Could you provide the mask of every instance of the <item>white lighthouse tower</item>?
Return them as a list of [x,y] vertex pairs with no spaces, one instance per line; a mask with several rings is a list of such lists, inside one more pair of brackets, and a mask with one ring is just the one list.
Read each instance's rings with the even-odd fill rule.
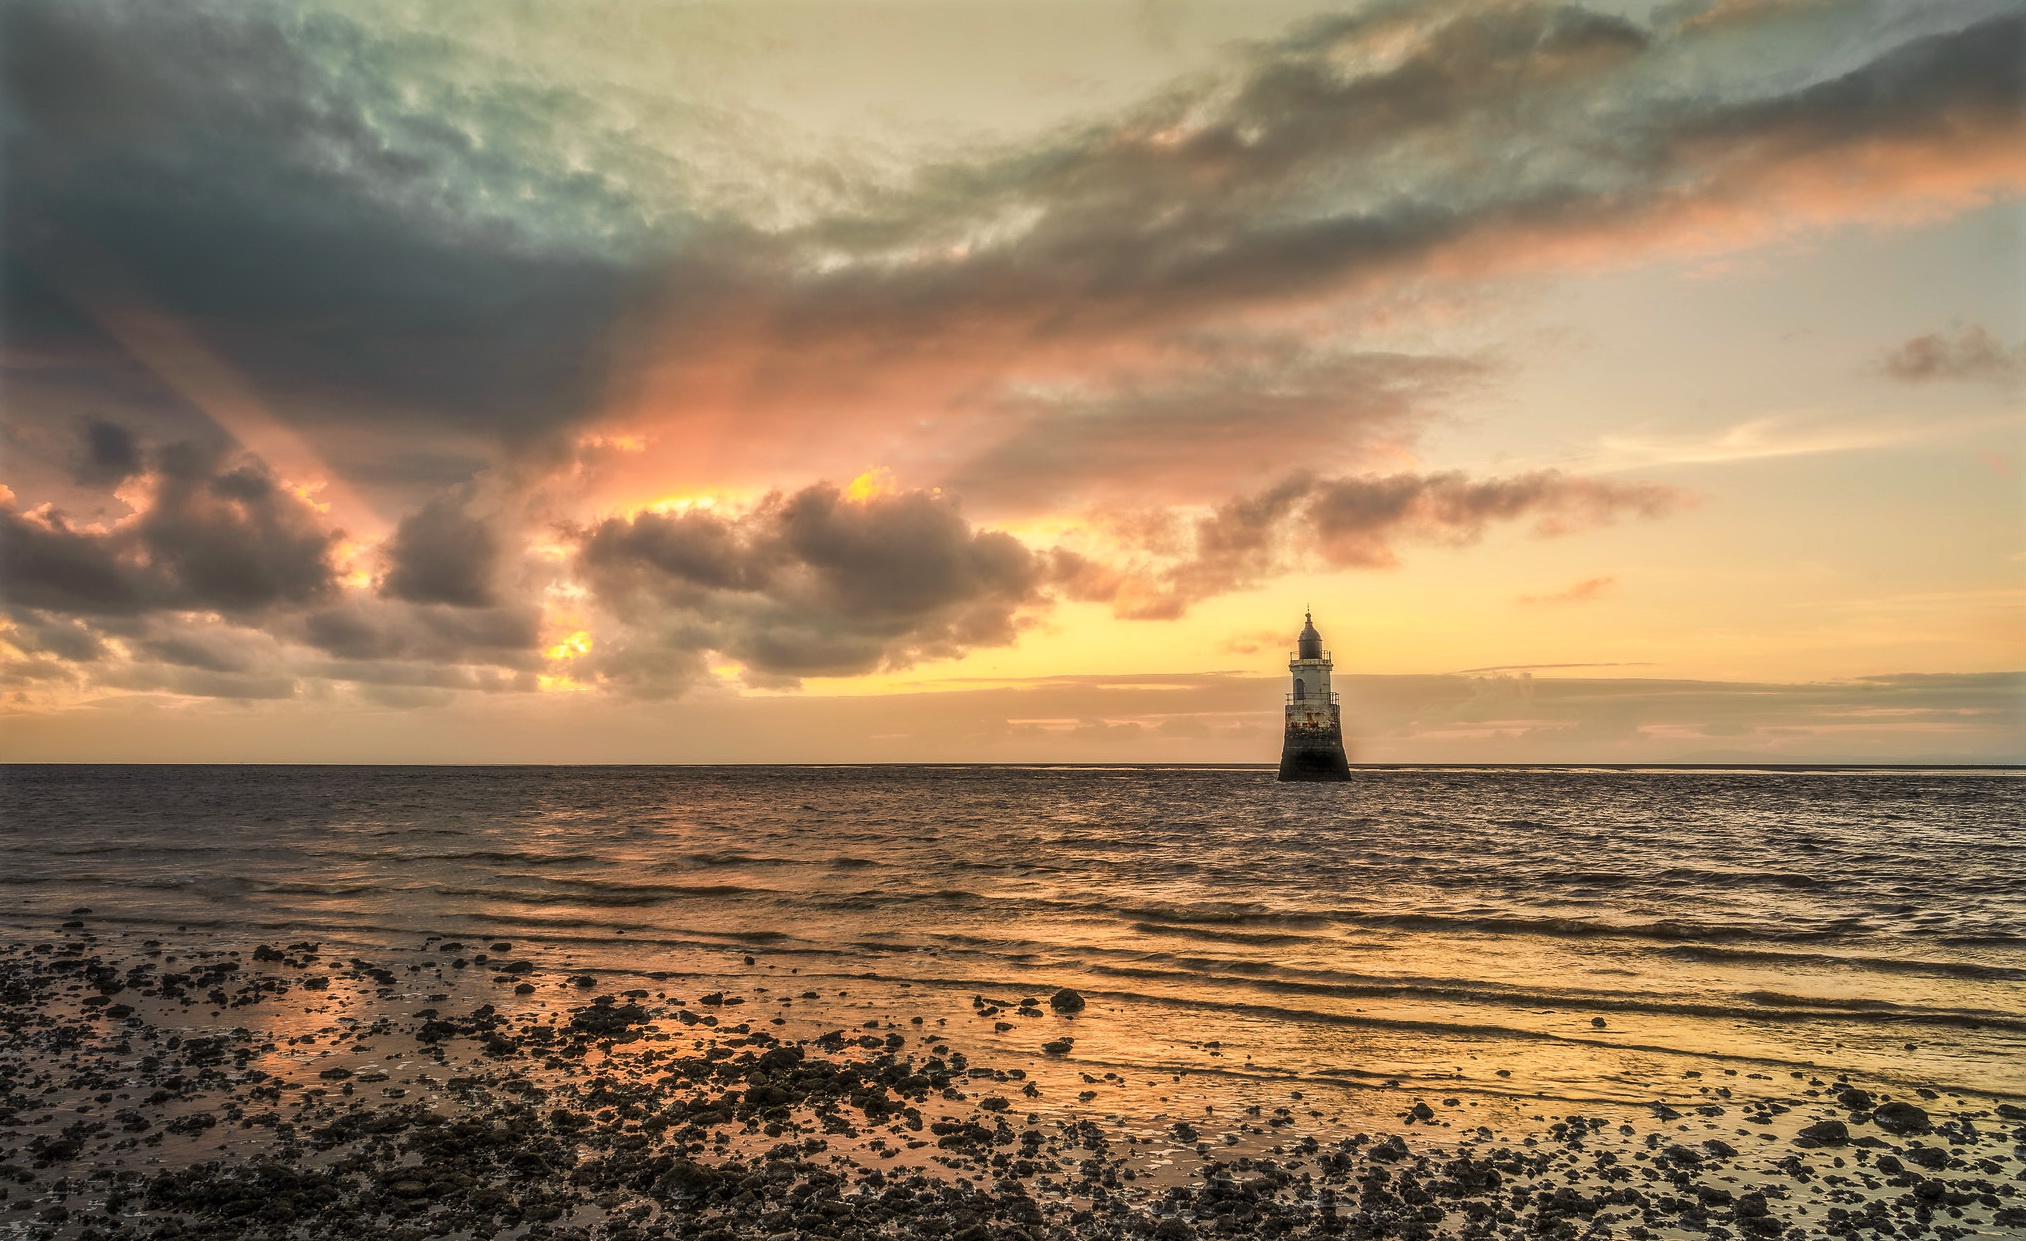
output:
[[1320,781],[1349,779],[1349,769],[1342,738],[1340,704],[1331,687],[1332,660],[1313,624],[1312,615],[1305,612],[1305,622],[1289,665],[1291,690],[1286,699],[1284,743],[1278,778],[1282,781]]

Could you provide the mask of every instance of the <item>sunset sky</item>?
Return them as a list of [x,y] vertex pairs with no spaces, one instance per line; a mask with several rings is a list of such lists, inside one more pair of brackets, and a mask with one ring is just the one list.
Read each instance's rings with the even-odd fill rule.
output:
[[1591,4],[1145,0],[429,0],[17,0],[0,8],[5,168],[0,463],[0,756],[23,761],[1253,761],[1276,758],[1286,658],[1307,605],[1334,652],[1354,761],[1995,760],[2026,756],[2026,4],[1965,0],[1680,0]]

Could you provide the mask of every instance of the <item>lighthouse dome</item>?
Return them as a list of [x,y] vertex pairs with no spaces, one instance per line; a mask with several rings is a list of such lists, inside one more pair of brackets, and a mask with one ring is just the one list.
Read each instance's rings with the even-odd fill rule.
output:
[[1301,659],[1319,659],[1323,657],[1322,638],[1312,623],[1312,616],[1305,614],[1305,625],[1298,638],[1297,657]]

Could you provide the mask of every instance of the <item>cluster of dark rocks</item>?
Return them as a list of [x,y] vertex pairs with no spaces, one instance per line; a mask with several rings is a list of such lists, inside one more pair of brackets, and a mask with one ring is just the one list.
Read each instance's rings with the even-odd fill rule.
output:
[[[82,925],[0,946],[0,1158],[0,1234],[30,1238],[561,1238],[919,1238],[952,1241],[1227,1237],[1434,1238],[1653,1236],[1687,1230],[1712,1238],[1961,1237],[1976,1229],[2026,1229],[2020,1158],[2026,1111],[2004,1102],[1948,1114],[1839,1082],[1812,1081],[1785,1100],[1730,1101],[1728,1092],[1653,1106],[1643,1129],[1622,1117],[1568,1115],[1523,1138],[1445,1125],[1458,1100],[1413,1101],[1390,1132],[1329,1132],[1289,1108],[1231,1107],[1262,1146],[1220,1151],[1190,1119],[1133,1126],[1048,1095],[1031,1073],[1074,1052],[1069,1034],[1045,1041],[1027,1067],[976,1064],[918,1016],[803,1032],[727,988],[677,995],[685,979],[555,971],[501,941],[477,950],[450,939],[372,961],[306,941],[233,950],[93,935]],[[973,1016],[1073,1019],[1090,1001],[1064,989],[1050,996],[972,997]]]

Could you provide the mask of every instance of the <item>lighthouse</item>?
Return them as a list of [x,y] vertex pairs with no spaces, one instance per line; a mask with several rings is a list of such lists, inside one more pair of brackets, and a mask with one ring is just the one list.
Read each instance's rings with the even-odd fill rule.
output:
[[1339,701],[1330,684],[1332,662],[1308,613],[1289,667],[1292,683],[1285,707],[1284,745],[1278,773],[1279,781],[1347,781],[1350,773],[1343,742]]

